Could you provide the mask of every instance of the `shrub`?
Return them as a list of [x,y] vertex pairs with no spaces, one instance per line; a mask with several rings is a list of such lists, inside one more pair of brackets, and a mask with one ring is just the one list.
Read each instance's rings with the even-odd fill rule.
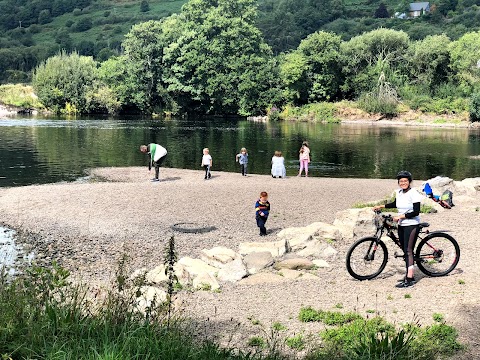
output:
[[330,311],[316,310],[310,307],[300,309],[299,320],[303,322],[322,322],[327,325],[339,325],[354,321],[355,320],[361,318],[361,316],[355,313],[346,313],[334,312]]
[[78,8],[75,8],[72,12],[72,13],[74,16],[78,16],[82,14],[82,10]]
[[298,350],[303,350],[305,347],[305,340],[303,336],[303,335],[300,334],[295,336],[287,338],[285,342],[287,346],[293,349]]
[[93,24],[91,19],[88,17],[84,17],[77,22],[75,26],[75,30],[78,32],[83,32],[88,30],[92,28]]
[[480,121],[480,92],[477,92],[472,95],[470,99],[470,104],[469,111],[470,119],[473,123],[474,122]]

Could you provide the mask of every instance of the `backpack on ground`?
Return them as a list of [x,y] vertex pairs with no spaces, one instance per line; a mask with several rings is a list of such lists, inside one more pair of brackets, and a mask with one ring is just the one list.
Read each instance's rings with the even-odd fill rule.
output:
[[449,190],[445,190],[439,198],[439,202],[441,206],[445,208],[450,209],[454,206],[453,201],[453,193]]

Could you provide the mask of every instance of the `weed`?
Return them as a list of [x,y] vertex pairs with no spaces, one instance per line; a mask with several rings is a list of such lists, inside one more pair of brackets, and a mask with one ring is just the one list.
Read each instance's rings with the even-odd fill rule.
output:
[[439,313],[434,313],[432,316],[434,321],[439,322],[444,322],[444,315]]
[[427,213],[425,214],[432,213],[436,213],[437,211],[433,206],[425,204],[421,204],[420,213]]
[[272,329],[276,331],[280,331],[287,330],[287,327],[280,323],[280,322],[276,322],[272,324]]
[[459,279],[458,282],[458,284],[464,285],[465,283],[466,282],[462,279]]
[[366,312],[366,313],[373,314],[375,313],[375,310],[371,309],[367,309]]
[[344,313],[319,310],[316,310],[310,307],[300,309],[299,320],[303,322],[322,322],[327,325],[339,325],[354,321],[355,320],[361,318],[361,316],[355,313]]
[[256,336],[252,336],[254,337],[249,338],[248,343],[247,341],[248,346],[261,348],[265,348],[266,347],[266,343],[264,339],[262,337]]
[[343,307],[343,304],[342,303],[338,303],[333,307],[340,309],[344,308]]
[[405,294],[404,297],[405,299],[409,299],[412,298],[411,294]]
[[287,346],[293,349],[298,350],[303,350],[305,347],[305,340],[302,334],[300,334],[295,336],[287,338],[285,342]]
[[261,325],[261,324],[260,320],[259,320],[253,316],[246,317],[248,318],[246,319],[250,320],[253,325]]
[[392,295],[390,293],[387,297],[387,300],[393,300],[394,299]]

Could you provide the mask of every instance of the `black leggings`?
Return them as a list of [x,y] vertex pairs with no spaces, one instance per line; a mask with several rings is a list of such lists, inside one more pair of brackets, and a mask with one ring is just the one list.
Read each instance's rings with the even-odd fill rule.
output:
[[403,249],[405,256],[405,260],[406,264],[407,272],[409,267],[414,265],[414,258],[413,251],[415,247],[415,244],[417,240],[419,232],[419,225],[411,225],[407,226],[399,226],[398,231],[399,239]]
[[154,162],[155,172],[155,178],[158,179],[159,179],[159,169],[161,165],[164,161],[167,155],[167,154],[165,155],[156,161]]

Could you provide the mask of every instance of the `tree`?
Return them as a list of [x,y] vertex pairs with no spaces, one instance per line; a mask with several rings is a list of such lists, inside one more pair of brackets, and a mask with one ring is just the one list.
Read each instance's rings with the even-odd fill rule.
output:
[[140,7],[140,11],[143,12],[148,12],[150,9],[149,4],[147,0],[142,0]]
[[46,24],[52,21],[51,15],[49,10],[45,9],[45,10],[40,11],[38,18],[38,23],[41,24]]
[[386,29],[377,29],[353,38],[350,41],[341,43],[341,48],[343,68],[342,72],[345,77],[345,82],[342,87],[346,96],[357,96],[362,93],[371,91],[376,85],[382,71],[389,83],[395,83],[395,77],[399,75],[397,70],[401,70],[404,63],[404,58],[409,45],[409,39],[407,34],[401,31]]
[[450,65],[455,74],[455,76],[462,88],[467,94],[470,94],[476,86],[480,86],[480,63],[479,59],[480,49],[480,32],[472,32],[464,34],[459,40],[451,42],[449,47],[451,59]]
[[450,53],[448,47],[450,43],[450,39],[445,35],[437,35],[433,36],[428,36],[424,39],[419,41],[413,42],[410,47],[407,55],[410,68],[411,77],[415,83],[426,85],[431,90],[441,84],[448,81],[450,73]]
[[35,69],[32,81],[35,91],[38,96],[40,101],[47,107],[59,111],[65,107],[67,103],[71,105],[79,112],[86,112],[86,96],[87,92],[93,89],[93,85],[97,77],[97,63],[90,57],[79,56],[76,52],[70,54],[62,51],[59,54],[49,58]]
[[340,59],[340,50],[341,38],[333,33],[317,32],[309,36],[301,42],[297,50],[287,55],[281,65],[281,76],[286,88],[285,94],[288,101],[292,101],[297,104],[303,104],[309,102],[323,101],[333,99],[339,95],[342,79]]
[[184,109],[201,113],[220,114],[248,114],[265,111],[278,87],[276,86],[275,69],[270,48],[263,41],[259,30],[255,25],[256,13],[254,0],[193,0],[184,5],[181,16],[185,21],[182,25],[183,33],[165,51],[167,75],[165,79],[168,84],[167,91],[172,95],[179,106]]
[[388,11],[384,3],[382,3],[384,2],[380,3],[374,14],[374,17],[377,18],[389,18],[390,16]]

